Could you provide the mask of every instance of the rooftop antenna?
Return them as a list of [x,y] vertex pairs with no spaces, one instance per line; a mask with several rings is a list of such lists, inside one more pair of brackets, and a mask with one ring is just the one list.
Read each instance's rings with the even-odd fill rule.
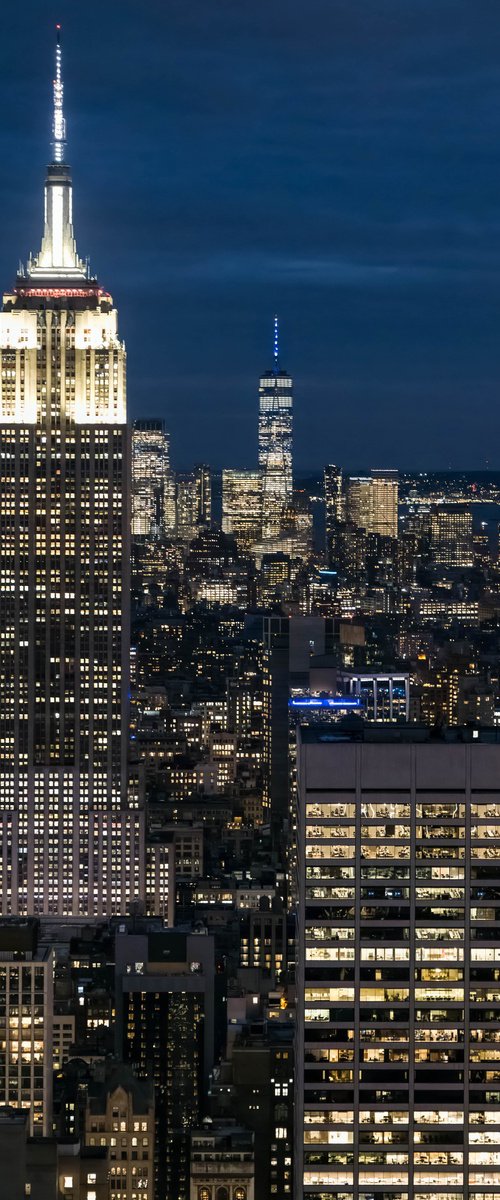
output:
[[279,329],[278,316],[279,315],[275,314],[274,319],[274,347],[273,351],[274,355],[274,363],[275,371],[279,370],[278,369],[279,351]]
[[65,159],[66,137],[66,124],[63,109],[63,96],[64,90],[62,76],[61,26],[56,24],[55,77],[53,83],[53,101],[54,105],[53,116],[53,146],[55,163],[63,163]]

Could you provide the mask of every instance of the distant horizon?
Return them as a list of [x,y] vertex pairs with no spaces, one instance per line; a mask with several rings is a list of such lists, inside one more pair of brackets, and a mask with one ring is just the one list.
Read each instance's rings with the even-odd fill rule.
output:
[[[356,475],[369,475],[372,469],[392,469],[398,471],[401,476],[412,476],[416,475],[427,476],[474,476],[478,477],[491,476],[500,476],[500,468],[471,467],[421,468],[403,468],[391,463],[379,463],[375,466],[351,466],[338,462],[334,464],[342,470],[343,474]],[[210,463],[207,459],[200,458],[188,465],[180,465],[171,461],[171,466],[174,471],[180,473],[188,473],[203,464],[209,467],[213,474],[221,474],[223,470],[251,471],[257,468],[257,463],[244,466],[236,466],[232,463],[227,463],[222,466]],[[325,467],[333,462],[329,460],[315,467],[294,467],[294,478],[314,478],[322,474]]]

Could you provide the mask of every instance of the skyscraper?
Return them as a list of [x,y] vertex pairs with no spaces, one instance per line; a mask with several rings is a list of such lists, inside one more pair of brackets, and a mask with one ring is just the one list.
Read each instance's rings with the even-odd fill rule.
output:
[[53,155],[45,182],[45,223],[41,249],[4,297],[0,320],[0,411],[2,547],[0,561],[0,903],[2,913],[92,916],[124,911],[128,901],[144,894],[144,818],[138,780],[127,771],[130,556],[130,451],[126,420],[125,352],[117,331],[117,314],[112,301],[77,254],[72,219],[72,179],[66,156],[60,35],[58,27],[54,92]]
[[467,567],[473,567],[473,529],[472,510],[468,507],[450,506],[435,508],[431,516],[431,548],[432,558],[435,563],[448,566]]
[[348,478],[347,491],[347,513],[348,521],[357,528],[361,528],[368,532],[371,531],[372,499],[372,482],[370,476],[352,476]]
[[358,528],[362,528],[368,533],[374,533],[395,539],[398,534],[398,472],[390,469],[372,469],[370,476],[364,477],[350,477],[348,481],[347,502],[347,513],[349,521]]
[[210,468],[203,463],[195,467],[193,471],[186,473],[177,473],[176,480],[176,535],[179,540],[189,542],[195,538],[203,526],[209,526],[211,522],[211,475]]
[[276,316],[274,328],[274,355],[273,368],[260,377],[259,392],[259,466],[263,474],[263,539],[275,537],[281,532],[285,510],[292,504],[293,494],[292,461],[293,403],[292,380],[286,371],[279,368],[278,320]]
[[222,473],[222,528],[224,533],[234,536],[239,548],[247,550],[260,539],[262,530],[262,476],[261,471],[224,469]]
[[205,464],[197,464],[194,469],[196,502],[197,506],[197,520],[200,525],[210,525],[212,516],[212,482],[210,465]]
[[133,424],[132,441],[132,533],[133,537],[172,533],[175,528],[175,486],[170,470],[169,447],[169,439],[163,419],[138,419]]
[[324,469],[325,532],[325,537],[327,560],[330,566],[338,556],[337,549],[338,532],[339,526],[345,519],[345,499],[343,493],[342,469],[330,463]]
[[325,737],[321,727],[300,729],[298,772],[298,927],[296,1148],[297,1200],[307,1194],[321,1199],[478,1200],[500,1196],[500,1143],[498,1049],[500,1040],[499,939],[496,903],[500,852],[499,730],[455,729],[438,736],[420,726],[353,728],[347,724]]
[[395,539],[398,535],[398,500],[399,482],[398,471],[389,469],[372,469],[371,474],[372,498],[372,511],[371,532]]

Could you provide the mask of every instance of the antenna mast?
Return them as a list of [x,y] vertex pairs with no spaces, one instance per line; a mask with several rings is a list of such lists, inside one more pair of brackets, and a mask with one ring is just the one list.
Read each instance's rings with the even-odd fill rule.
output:
[[56,67],[55,78],[53,82],[53,100],[54,104],[53,119],[53,140],[54,162],[63,163],[65,159],[66,137],[66,124],[63,109],[63,96],[64,90],[62,76],[61,26],[57,24],[56,29],[56,40],[55,63]]

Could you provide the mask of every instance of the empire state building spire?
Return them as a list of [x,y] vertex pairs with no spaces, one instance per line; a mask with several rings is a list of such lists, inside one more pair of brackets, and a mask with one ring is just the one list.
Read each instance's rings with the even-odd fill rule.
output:
[[69,282],[86,280],[88,276],[87,265],[78,257],[73,228],[71,169],[66,162],[66,126],[63,103],[64,91],[62,72],[61,28],[58,24],[56,28],[55,75],[53,83],[53,160],[48,166],[45,187],[44,231],[40,253],[28,263],[27,274],[30,279],[36,280]]
[[53,103],[54,107],[53,118],[53,136],[54,162],[63,163],[65,158],[66,136],[66,127],[63,104],[64,94],[64,88],[62,76],[61,26],[57,24],[56,29],[56,72],[53,84]]

